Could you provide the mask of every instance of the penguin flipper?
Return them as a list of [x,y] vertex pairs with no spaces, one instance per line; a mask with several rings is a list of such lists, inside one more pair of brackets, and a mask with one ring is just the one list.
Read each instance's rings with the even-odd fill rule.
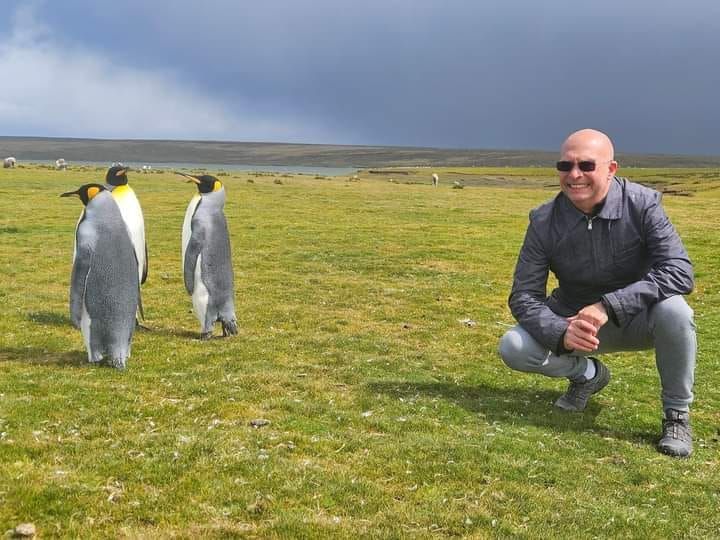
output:
[[82,319],[86,285],[92,262],[93,254],[92,250],[86,245],[78,240],[71,278],[70,303],[70,309],[71,321],[76,328],[80,328]]
[[147,244],[144,245],[145,254],[143,268],[142,277],[140,283],[140,284],[144,284],[146,282],[148,274],[148,255]]
[[141,320],[144,321],[145,319],[144,311],[143,307],[141,294],[140,287],[138,287],[138,304],[137,311],[139,315]]
[[187,292],[192,295],[194,291],[194,284],[196,267],[198,259],[201,253],[201,242],[194,234],[188,243],[185,254],[184,269],[184,281]]

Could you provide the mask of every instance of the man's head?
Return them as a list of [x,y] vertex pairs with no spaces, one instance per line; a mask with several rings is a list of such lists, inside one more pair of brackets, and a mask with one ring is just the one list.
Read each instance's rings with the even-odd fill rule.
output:
[[608,136],[599,131],[591,129],[584,129],[572,133],[562,145],[558,167],[561,190],[578,209],[585,213],[590,213],[595,205],[603,201],[607,194],[613,177],[619,165],[614,160],[614,151],[612,143]]

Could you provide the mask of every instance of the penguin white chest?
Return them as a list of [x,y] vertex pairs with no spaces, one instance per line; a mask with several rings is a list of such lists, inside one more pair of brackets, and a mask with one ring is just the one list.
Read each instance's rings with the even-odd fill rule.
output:
[[209,293],[202,279],[202,272],[201,268],[202,264],[202,255],[198,255],[197,263],[195,267],[194,280],[194,288],[192,296],[193,310],[196,316],[201,323],[204,324],[206,316],[209,299]]
[[116,187],[112,192],[113,197],[117,204],[131,240],[138,264],[138,268],[139,278],[142,279],[143,274],[145,267],[145,241],[144,220],[141,208],[138,200],[133,190],[129,186],[125,185]]

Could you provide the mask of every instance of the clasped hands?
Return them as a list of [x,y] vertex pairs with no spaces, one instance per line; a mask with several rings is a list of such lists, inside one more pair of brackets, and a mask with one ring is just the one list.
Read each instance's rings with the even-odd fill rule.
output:
[[589,353],[597,350],[600,343],[597,334],[600,329],[608,320],[608,315],[606,310],[601,301],[587,306],[578,311],[576,315],[567,318],[569,325],[564,335],[563,344],[566,349],[572,351],[579,351]]

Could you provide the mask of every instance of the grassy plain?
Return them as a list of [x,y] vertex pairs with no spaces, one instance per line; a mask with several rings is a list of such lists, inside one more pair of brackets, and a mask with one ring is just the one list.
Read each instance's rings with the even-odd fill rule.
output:
[[[80,333],[69,324],[67,302],[74,229],[81,204],[57,195],[104,176],[101,169],[59,171],[29,166],[0,173],[0,533],[22,522],[34,522],[41,537],[111,538],[356,537],[648,538],[715,537],[720,536],[720,420],[718,230],[720,171],[707,169],[622,171],[627,175],[684,196],[665,196],[665,205],[696,265],[697,288],[689,300],[695,310],[700,344],[693,418],[697,451],[689,461],[660,456],[653,447],[660,425],[659,384],[651,352],[607,356],[614,379],[583,415],[553,412],[551,404],[566,383],[510,372],[495,354],[498,339],[512,321],[505,302],[530,209],[555,194],[554,174],[548,169],[440,169],[441,186],[430,187],[428,170],[361,174],[358,179],[221,173],[228,192],[227,214],[232,236],[240,335],[232,339],[196,340],[199,329],[183,286],[179,255],[182,218],[194,188],[167,173],[129,175],[144,208],[151,270],[143,293],[148,330],[136,333],[127,371],[88,367]],[[270,424],[256,429],[251,420],[268,419]],[[451,189],[452,179],[463,180],[464,189]]]

